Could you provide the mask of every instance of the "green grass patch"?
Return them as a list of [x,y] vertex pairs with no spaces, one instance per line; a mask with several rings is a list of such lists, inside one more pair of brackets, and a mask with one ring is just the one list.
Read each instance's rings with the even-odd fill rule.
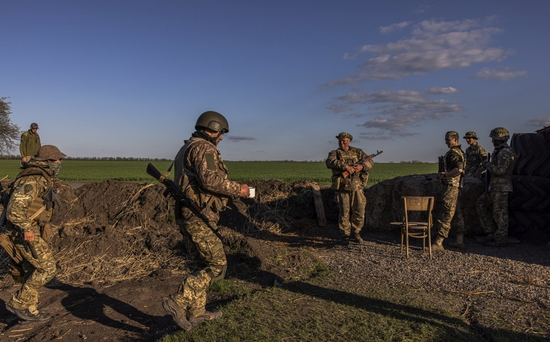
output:
[[[322,185],[330,185],[331,170],[326,168],[325,163],[319,162],[281,162],[277,161],[247,162],[238,162],[226,161],[229,172],[229,179],[240,182],[259,181],[274,179],[289,183],[304,179],[312,180]],[[88,161],[64,160],[59,178],[68,183],[83,183],[100,182],[104,180],[115,180],[128,182],[149,183],[157,182],[145,172],[148,161]],[[370,173],[368,185],[372,185],[387,179],[414,174],[427,174],[437,172],[437,165],[433,163],[377,163]],[[14,179],[20,171],[20,162],[16,160],[1,160],[0,165],[0,179],[7,175],[9,179]],[[162,173],[167,170],[171,162],[165,161],[152,161],[153,165]]]

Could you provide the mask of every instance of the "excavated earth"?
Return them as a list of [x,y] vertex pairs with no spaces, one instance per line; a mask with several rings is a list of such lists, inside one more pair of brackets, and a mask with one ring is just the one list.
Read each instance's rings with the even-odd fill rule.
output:
[[[446,308],[460,313],[479,334],[492,341],[491,334],[502,329],[495,317],[521,329],[527,340],[550,338],[550,250],[546,243],[526,242],[499,249],[491,249],[476,243],[475,239],[467,238],[468,249],[461,251],[447,250],[437,253],[431,261],[418,244],[413,243],[409,260],[400,254],[400,233],[388,224],[362,230],[366,244],[342,245],[337,227],[337,211],[332,190],[324,187],[321,192],[328,225],[324,227],[318,227],[311,181],[304,180],[291,184],[272,180],[263,182],[249,182],[256,187],[257,198],[234,201],[222,215],[219,226],[225,241],[229,265],[227,277],[257,290],[290,280],[305,279],[311,275],[304,271],[322,262],[333,272],[342,273],[342,281],[353,292],[353,284],[380,284],[411,287],[411,295],[420,288],[434,293],[435,298],[442,293],[460,298],[462,306]],[[0,341],[154,341],[179,329],[161,307],[162,299],[176,290],[183,277],[196,267],[186,259],[181,236],[174,221],[172,200],[164,198],[162,185],[105,181],[74,188],[62,182],[58,187],[63,202],[54,215],[52,244],[57,262],[57,276],[40,291],[40,310],[54,315],[47,323],[20,325],[16,317],[5,309],[5,304],[19,287],[6,272],[8,258],[4,251],[0,251]],[[208,307],[222,306],[236,297],[209,293]],[[377,194],[376,186],[366,191],[368,201],[375,202],[370,196]]]

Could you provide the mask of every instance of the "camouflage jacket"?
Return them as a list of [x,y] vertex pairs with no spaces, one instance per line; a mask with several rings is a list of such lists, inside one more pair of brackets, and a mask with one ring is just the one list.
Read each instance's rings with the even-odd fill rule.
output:
[[35,156],[38,151],[41,147],[40,137],[38,133],[33,133],[29,130],[24,132],[21,136],[20,147],[20,151],[21,157],[31,156]]
[[483,168],[482,162],[487,159],[487,154],[484,148],[477,144],[473,146],[469,146],[466,150],[465,155],[466,155],[465,160],[466,158],[465,176],[471,176],[476,177],[480,175]]
[[345,151],[339,148],[330,152],[326,160],[326,164],[327,168],[332,169],[332,189],[339,191],[355,191],[362,190],[366,184],[368,179],[368,173],[372,168],[374,163],[371,158],[366,160],[360,165],[363,165],[363,169],[359,175],[354,174],[345,178],[342,172],[346,171],[346,166],[350,166],[355,164],[360,160],[367,157],[367,154],[360,149],[350,146],[348,151]]
[[[191,138],[187,140],[176,156],[175,161],[174,180],[181,186],[183,191],[198,204],[201,208],[205,210],[205,214],[210,219],[215,221],[219,218],[218,213],[225,208],[228,199],[238,197],[240,193],[240,183],[233,181],[227,179],[228,171],[223,161],[220,153],[215,144],[209,141],[198,132],[195,132]],[[183,218],[187,220],[193,219],[194,216],[190,210],[185,207],[176,210],[176,218]]]
[[511,176],[517,157],[512,149],[507,143],[504,143],[495,148],[491,157],[491,161],[485,166],[490,174],[490,182],[489,186],[491,191],[512,192],[513,190]]
[[[461,149],[461,145],[457,145],[450,148],[448,152],[444,155],[445,165],[445,172],[448,172],[454,169],[460,169],[464,170],[465,161],[464,158],[464,154]],[[462,176],[460,174],[454,177],[450,177],[443,180],[443,183],[458,187],[460,183],[460,179]]]
[[7,213],[6,218],[11,224],[20,228],[25,232],[38,229],[35,233],[39,233],[39,229],[42,224],[49,222],[53,211],[53,207],[46,211],[45,207],[43,197],[51,186],[51,181],[40,174],[43,172],[38,168],[30,167],[23,170],[16,179],[11,191],[10,198],[7,208]]

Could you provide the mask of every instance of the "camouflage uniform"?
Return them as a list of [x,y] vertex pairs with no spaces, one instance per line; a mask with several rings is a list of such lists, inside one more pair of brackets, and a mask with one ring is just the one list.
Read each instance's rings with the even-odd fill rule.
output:
[[[214,227],[219,219],[219,212],[224,209],[230,197],[238,197],[241,190],[240,184],[227,179],[227,169],[215,144],[209,136],[202,132],[195,132],[190,140],[187,140],[176,156],[174,178],[181,186],[184,192],[199,205]],[[203,221],[192,213],[188,208],[176,203],[176,217],[179,228],[184,237],[184,241],[189,257],[200,264],[199,269],[184,279],[177,292],[170,296],[178,306],[188,311],[189,316],[199,316],[206,312],[205,308],[206,300],[206,289],[217,280],[223,279],[227,268],[227,262],[222,242]]]
[[[484,233],[489,234],[494,233],[494,241],[501,244],[506,243],[508,234],[508,193],[513,191],[511,179],[511,175],[516,161],[516,156],[514,152],[507,143],[504,142],[494,149],[490,162],[486,164],[486,168],[490,175],[489,188],[489,192],[483,194],[476,202],[476,209],[479,216],[481,225]],[[488,209],[492,208],[492,215]]]
[[483,167],[482,162],[487,159],[487,154],[484,148],[477,143],[475,145],[471,145],[466,149],[465,156],[466,162],[465,171],[465,176],[478,177],[481,173],[483,171]]
[[365,215],[366,199],[365,195],[363,191],[368,179],[368,173],[372,168],[374,163],[371,159],[367,159],[362,163],[363,169],[359,175],[353,174],[345,178],[342,173],[346,170],[345,166],[350,166],[356,164],[359,160],[368,157],[361,149],[349,146],[349,150],[345,151],[339,148],[330,152],[326,161],[327,168],[332,169],[332,187],[336,192],[339,211],[339,227],[347,237],[352,234],[359,234],[364,224]]
[[[47,209],[42,197],[53,184],[52,172],[47,166],[47,162],[40,162],[32,159],[29,163],[24,164],[24,168],[15,180],[7,209],[7,215],[6,234],[12,242],[11,247],[6,249],[16,262],[12,267],[12,274],[18,271],[23,280],[21,289],[13,295],[12,299],[6,304],[10,307],[21,310],[29,309],[31,313],[36,311],[36,307],[38,303],[38,290],[55,276],[56,263],[49,245],[49,223],[54,207]],[[23,237],[18,228],[24,233],[34,232],[35,239],[32,245],[36,252],[36,259],[32,254],[28,243],[23,244]]]
[[[444,188],[442,197],[443,201],[442,211],[437,219],[438,227],[438,235],[444,238],[447,238],[452,225],[457,228],[457,234],[464,234],[465,231],[462,213],[459,203],[460,181],[461,175],[457,175],[457,176],[444,179],[443,184]],[[464,155],[459,145],[451,147],[444,157],[445,161],[445,172],[448,172],[456,168],[459,169],[464,169]]]
[[38,133],[33,133],[30,128],[29,130],[22,133],[20,143],[20,151],[21,157],[31,157],[36,155],[38,151],[41,147],[40,137]]

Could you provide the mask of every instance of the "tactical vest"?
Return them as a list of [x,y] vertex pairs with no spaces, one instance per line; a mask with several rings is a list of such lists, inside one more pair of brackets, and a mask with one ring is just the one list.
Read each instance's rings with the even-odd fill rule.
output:
[[[27,216],[33,221],[32,225],[36,224],[43,225],[50,222],[53,211],[53,207],[47,210],[42,196],[36,196],[29,206],[27,212]],[[42,169],[38,167],[28,167],[30,168],[23,169],[20,173],[16,178],[13,184],[15,184],[19,179],[30,176],[34,175],[38,175],[44,177],[47,181],[48,185],[45,194],[53,185],[53,181],[51,177],[47,172]]]

